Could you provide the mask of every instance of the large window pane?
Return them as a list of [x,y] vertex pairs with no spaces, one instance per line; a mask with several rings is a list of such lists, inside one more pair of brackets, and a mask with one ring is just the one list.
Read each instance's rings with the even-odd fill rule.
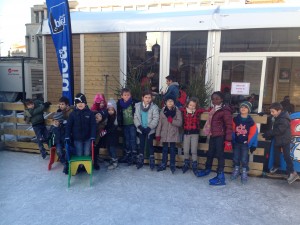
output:
[[171,35],[170,65],[170,74],[175,76],[179,84],[184,86],[188,86],[193,76],[199,76],[204,70],[206,57],[207,47],[207,41],[208,31],[196,31],[198,32],[190,31],[186,31],[184,32],[172,32]]
[[295,51],[300,51],[300,39],[299,41],[300,33],[300,28],[284,28],[280,29],[258,29],[236,30],[226,30],[222,31],[221,36],[221,52],[272,52]]

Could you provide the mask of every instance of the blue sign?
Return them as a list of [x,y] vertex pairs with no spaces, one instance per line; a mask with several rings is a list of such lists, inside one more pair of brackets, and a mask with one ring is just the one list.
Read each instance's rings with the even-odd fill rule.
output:
[[71,104],[73,103],[74,89],[73,67],[72,40],[71,22],[70,17],[68,1],[66,0],[46,0],[47,7],[48,11],[48,21],[56,51],[59,69],[62,77],[62,95],[68,98]]

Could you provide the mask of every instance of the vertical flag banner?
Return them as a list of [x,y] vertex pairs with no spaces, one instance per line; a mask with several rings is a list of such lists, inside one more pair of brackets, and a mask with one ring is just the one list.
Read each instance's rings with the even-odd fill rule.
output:
[[69,5],[67,0],[46,0],[47,7],[48,13],[48,21],[54,44],[56,51],[59,69],[62,77],[62,95],[68,98],[71,104],[73,103],[74,89],[73,65],[72,42],[71,19],[70,18]]

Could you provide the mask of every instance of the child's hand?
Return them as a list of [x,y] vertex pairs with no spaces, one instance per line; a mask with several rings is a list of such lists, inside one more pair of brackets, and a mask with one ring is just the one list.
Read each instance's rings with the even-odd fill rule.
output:
[[253,154],[253,153],[256,149],[256,147],[252,146],[250,148],[250,153]]
[[157,136],[156,138],[156,142],[159,143],[161,139],[161,136]]
[[106,130],[102,130],[101,132],[100,130],[100,137],[104,137],[107,133],[107,131]]
[[224,151],[231,151],[232,149],[232,143],[229,141],[225,141],[224,144]]
[[173,121],[173,119],[170,115],[167,119],[169,123],[172,123]]
[[145,134],[147,134],[147,135],[151,132],[151,128],[148,127],[144,129]]

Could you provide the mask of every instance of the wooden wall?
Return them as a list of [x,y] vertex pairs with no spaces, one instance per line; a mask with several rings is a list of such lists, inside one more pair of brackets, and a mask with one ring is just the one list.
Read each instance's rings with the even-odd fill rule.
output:
[[116,98],[115,91],[119,88],[120,72],[120,53],[119,34],[118,33],[114,34],[84,34],[84,88],[87,99],[89,105],[91,105],[94,97],[97,92],[105,93],[105,75],[109,75],[107,78],[107,92],[106,99],[112,98]]
[[[46,61],[47,87],[46,86],[47,91],[48,101],[52,102],[54,104],[58,103],[59,98],[62,96],[62,79],[59,71],[56,53],[55,52],[55,48],[52,39],[50,35],[49,35],[47,36],[46,37],[46,57],[47,63]],[[73,35],[73,53],[74,75],[74,92],[75,94],[80,91],[80,35]]]

